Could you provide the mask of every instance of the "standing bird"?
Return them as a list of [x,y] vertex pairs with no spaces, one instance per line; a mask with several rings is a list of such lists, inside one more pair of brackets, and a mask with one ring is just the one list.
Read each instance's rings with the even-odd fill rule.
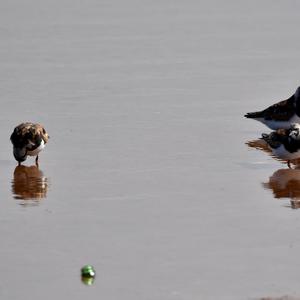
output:
[[271,129],[276,130],[281,128],[286,129],[290,128],[291,124],[296,123],[300,123],[300,87],[298,87],[295,93],[291,97],[286,100],[281,101],[275,104],[270,106],[264,110],[256,112],[250,112],[245,115],[246,118],[254,119],[261,122],[267,126]]
[[38,155],[40,151],[44,148],[46,143],[48,142],[49,136],[43,126],[39,124],[35,124],[30,122],[25,122],[27,123],[22,123],[16,127],[11,135],[10,139],[13,145],[13,153],[16,160],[18,161],[19,165],[26,160],[27,156],[36,156],[36,165],[38,165]]
[[292,124],[289,129],[279,129],[268,134],[262,134],[262,139],[268,144],[271,149],[273,154],[278,158],[283,160],[287,160],[288,166],[290,169],[290,161],[295,160],[300,158],[300,124]]

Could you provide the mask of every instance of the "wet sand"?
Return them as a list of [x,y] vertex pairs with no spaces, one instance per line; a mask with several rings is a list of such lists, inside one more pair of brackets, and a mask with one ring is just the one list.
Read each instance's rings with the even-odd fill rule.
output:
[[[1,256],[0,299],[75,299],[92,298],[115,299],[185,299],[276,299],[288,294],[292,299],[300,296],[298,258],[299,248],[300,211],[290,205],[299,195],[299,172],[287,170],[286,164],[273,159],[268,153],[246,145],[270,130],[261,124],[243,118],[244,113],[262,108],[291,95],[299,84],[297,61],[299,57],[299,4],[294,1],[275,3],[271,1],[226,2],[216,1],[117,1],[13,1],[3,0],[0,5],[0,97],[1,101],[0,136],[2,141],[0,151],[0,218]],[[26,120],[43,123],[52,138],[40,156],[40,168],[19,168],[13,158],[9,137],[15,125]],[[84,264],[92,264],[98,274],[92,287],[81,284],[80,269]],[[30,158],[25,165],[29,167],[35,163]]]

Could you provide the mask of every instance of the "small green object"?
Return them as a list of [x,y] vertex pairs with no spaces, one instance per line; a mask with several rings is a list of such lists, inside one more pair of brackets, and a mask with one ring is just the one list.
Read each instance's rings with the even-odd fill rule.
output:
[[93,267],[94,266],[88,265],[84,265],[86,266],[82,267],[81,272],[81,276],[85,278],[94,278],[96,275],[96,273]]

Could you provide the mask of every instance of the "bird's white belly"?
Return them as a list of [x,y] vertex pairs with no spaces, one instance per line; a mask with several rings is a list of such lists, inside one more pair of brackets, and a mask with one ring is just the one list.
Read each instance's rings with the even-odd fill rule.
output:
[[26,154],[30,156],[37,156],[40,151],[45,147],[45,144],[43,140],[42,139],[41,145],[37,148],[31,151],[30,152],[28,149]]
[[281,146],[275,149],[272,149],[274,155],[281,159],[288,160],[292,160],[300,158],[300,150],[297,151],[292,153],[286,150],[284,146],[282,144]]
[[264,118],[259,118],[256,120],[260,121],[266,125],[270,128],[274,130],[281,129],[289,129],[291,125],[291,124],[296,123],[300,123],[300,117],[298,117],[295,113],[294,115],[290,120],[286,121],[267,120],[262,119]]

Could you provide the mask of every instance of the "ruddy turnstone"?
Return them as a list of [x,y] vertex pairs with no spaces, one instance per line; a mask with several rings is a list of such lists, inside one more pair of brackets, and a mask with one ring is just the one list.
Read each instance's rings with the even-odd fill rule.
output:
[[27,123],[22,123],[16,127],[11,135],[10,139],[13,145],[13,153],[16,160],[21,164],[21,162],[25,161],[28,155],[31,156],[37,156],[35,161],[38,165],[38,155],[40,151],[44,148],[49,138],[49,136],[42,125],[29,122],[25,122]]
[[251,112],[246,114],[244,117],[254,119],[261,122],[270,128],[274,130],[281,129],[286,129],[290,128],[291,124],[296,123],[300,123],[300,87],[298,87],[295,93],[291,97],[286,100],[281,101],[275,104],[270,106],[264,110],[256,112]]
[[262,138],[268,144],[272,151],[273,155],[280,159],[287,161],[290,169],[290,161],[295,160],[300,158],[300,124],[292,124],[289,129],[279,129],[268,134],[262,134]]

